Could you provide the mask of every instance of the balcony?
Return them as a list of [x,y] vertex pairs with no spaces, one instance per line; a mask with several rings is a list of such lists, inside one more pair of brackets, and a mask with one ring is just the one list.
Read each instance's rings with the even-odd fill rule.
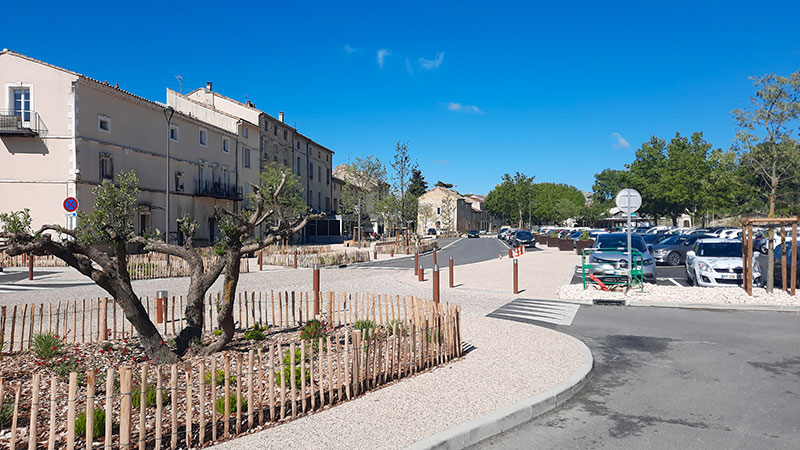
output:
[[46,128],[41,120],[40,116],[34,111],[15,111],[7,110],[0,110],[0,136],[25,137],[34,137],[42,135],[46,135]]
[[198,196],[211,197],[223,199],[228,199],[236,201],[242,200],[242,188],[231,184],[227,184],[219,182],[214,182],[210,180],[200,181],[195,179],[195,195]]

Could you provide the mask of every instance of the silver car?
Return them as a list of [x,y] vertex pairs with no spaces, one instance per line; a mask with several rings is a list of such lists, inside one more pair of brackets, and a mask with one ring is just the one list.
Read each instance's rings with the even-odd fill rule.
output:
[[[628,268],[630,264],[631,258],[627,253],[627,233],[607,233],[598,235],[588,262],[592,264],[592,273],[602,280],[618,281],[627,280]],[[641,253],[643,274],[644,280],[652,283],[656,283],[656,263],[642,237],[634,234],[631,238],[631,248]]]

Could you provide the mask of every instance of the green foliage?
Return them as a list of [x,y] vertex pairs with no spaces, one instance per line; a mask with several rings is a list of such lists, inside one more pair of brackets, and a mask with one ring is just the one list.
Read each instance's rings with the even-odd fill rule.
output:
[[418,168],[412,169],[411,177],[409,182],[408,191],[412,196],[418,197],[422,196],[428,189],[428,183],[426,182],[422,173]]
[[83,383],[86,377],[84,368],[80,364],[76,358],[65,358],[64,359],[51,363],[50,367],[59,378],[64,381],[68,381],[71,372],[76,372],[78,381],[79,383]]
[[13,418],[14,402],[13,400],[7,401],[6,399],[0,407],[0,428],[5,428],[10,426]]
[[47,360],[63,355],[64,351],[64,345],[60,338],[51,332],[34,334],[32,349],[35,356],[40,359]]
[[368,319],[362,320],[357,320],[353,326],[354,329],[362,332],[362,339],[368,339],[371,331],[375,328],[375,323]]
[[[99,408],[94,410],[93,419],[93,428],[92,437],[97,438],[105,436],[105,427],[106,413],[104,409]],[[85,410],[77,414],[75,421],[75,436],[82,437],[86,435],[86,424],[87,418]]]
[[[282,360],[283,368],[281,371],[276,372],[276,377],[275,382],[277,386],[280,386],[282,382],[282,377],[285,377],[285,383],[287,387],[291,385],[291,351],[286,351]],[[301,387],[302,365],[301,352],[301,348],[295,348],[295,387],[299,390]],[[307,385],[310,381],[310,373],[305,370],[305,379]]]
[[216,336],[221,336],[222,332],[222,330],[220,329],[214,329],[212,332],[213,335]]
[[95,199],[93,207],[90,212],[78,211],[78,239],[89,244],[115,244],[124,243],[135,234],[133,226],[134,220],[140,209],[137,203],[138,190],[138,179],[134,171],[119,173],[116,177],[117,185],[112,181],[107,179],[92,190]]
[[308,322],[307,322],[300,334],[300,338],[304,340],[310,340],[315,344],[319,338],[324,338],[327,336],[327,332],[322,323],[318,319],[314,319]]
[[393,319],[385,326],[389,336],[394,335],[395,329],[396,328],[398,335],[404,335],[407,333],[407,329],[402,320]]
[[586,241],[590,240],[590,235],[589,231],[585,230],[581,233],[581,234],[579,238],[580,241]]
[[436,182],[435,187],[442,187],[448,189],[452,189],[454,185],[451,183],[446,183],[440,180]]
[[[148,408],[157,406],[157,389],[152,385],[148,385],[145,391],[145,406]],[[141,388],[140,386],[133,389],[131,398],[133,408],[140,409],[141,401]],[[162,405],[168,404],[170,400],[170,396],[168,391],[162,392]]]
[[26,208],[21,211],[14,211],[7,213],[0,213],[0,220],[3,224],[2,231],[7,233],[11,233],[29,235],[33,234],[33,231],[31,227],[32,220],[30,214],[30,209]]
[[[219,415],[224,415],[225,411],[225,401],[224,397],[217,399],[216,404],[216,410]],[[228,406],[229,404],[229,413],[232,415],[236,414],[237,410],[236,406],[237,404],[235,395],[229,397]],[[240,408],[239,409],[242,414],[246,413],[247,407],[247,402],[245,398],[241,398],[241,400],[239,404]]]
[[243,338],[250,340],[262,341],[266,338],[266,334],[263,332],[267,330],[267,326],[262,328],[259,324],[254,324],[251,328],[246,331]]
[[[216,386],[224,386],[225,382],[225,371],[221,369],[216,371]],[[206,372],[204,376],[205,382],[210,385],[212,382],[212,372]],[[237,381],[235,376],[231,375],[229,378],[229,382],[232,386]]]
[[386,170],[381,161],[370,154],[365,158],[358,158],[353,162],[345,166],[344,176],[345,184],[342,189],[340,204],[341,214],[348,220],[358,220],[360,214],[362,221],[368,220],[371,216],[379,214],[378,207],[378,201],[389,194],[388,189]]

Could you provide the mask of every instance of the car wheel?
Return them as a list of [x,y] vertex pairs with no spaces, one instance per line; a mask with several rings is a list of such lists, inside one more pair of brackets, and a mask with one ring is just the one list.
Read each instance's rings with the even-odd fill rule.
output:
[[762,245],[761,249],[761,253],[763,254],[767,254],[768,252],[768,246],[766,245]]
[[672,252],[668,255],[667,260],[668,264],[672,266],[676,266],[681,264],[681,255],[677,252]]
[[690,277],[688,268],[686,271],[686,281],[689,286],[694,286],[694,280]]

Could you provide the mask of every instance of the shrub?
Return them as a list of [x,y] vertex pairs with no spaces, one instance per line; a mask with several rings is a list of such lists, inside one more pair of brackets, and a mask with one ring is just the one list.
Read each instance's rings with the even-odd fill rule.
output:
[[590,240],[590,236],[589,231],[585,230],[580,234],[579,240],[583,241],[587,241]]
[[69,381],[69,376],[71,372],[76,372],[78,383],[81,384],[85,381],[85,372],[83,368],[75,358],[67,358],[50,364],[55,374],[61,379],[65,381]]
[[60,356],[64,353],[63,343],[58,337],[52,333],[48,332],[49,333],[38,333],[34,335],[33,342],[33,352],[36,357],[41,359],[48,360]]
[[362,332],[362,338],[366,340],[370,337],[371,330],[375,328],[375,324],[370,320],[366,319],[367,320],[358,320],[353,326],[353,328]]
[[211,333],[215,336],[220,336],[222,334],[222,330],[220,329],[216,329]]
[[[225,409],[225,401],[224,397],[217,399],[216,404],[216,409],[219,415],[224,415]],[[229,410],[230,414],[236,414],[236,396],[229,396]],[[242,397],[240,404],[240,411],[244,414],[246,411],[247,405],[247,401]]]
[[327,333],[322,323],[318,319],[314,319],[308,322],[307,322],[300,334],[301,339],[306,340],[311,340],[316,343],[318,339],[326,337]]
[[266,331],[267,327],[262,327],[256,324],[246,331],[244,335],[245,339],[252,340],[260,341],[265,339],[267,335],[263,332]]
[[[93,432],[92,436],[95,438],[101,437],[105,435],[105,426],[106,414],[104,409],[94,409]],[[75,432],[76,436],[86,436],[86,412],[84,411],[78,414],[75,421]]]
[[[145,391],[145,406],[148,408],[156,406],[157,396],[156,388],[152,385],[148,385]],[[133,408],[140,408],[141,402],[141,387],[137,387],[132,390],[132,404]],[[162,392],[162,405],[168,404],[170,400],[169,392]]]
[[[225,374],[224,370],[220,369],[221,370],[217,370],[216,377],[216,386],[224,386],[225,382]],[[205,372],[205,381],[208,385],[212,383],[212,372]],[[236,380],[235,376],[231,375],[229,378],[231,385],[235,384]]]
[[407,331],[403,321],[395,319],[389,322],[386,327],[390,336],[394,334],[394,330],[396,325],[398,335],[406,335]]
[[14,405],[14,401],[12,400],[6,403],[5,400],[0,408],[0,428],[10,427],[13,416]]
[[[275,382],[277,386],[281,386],[282,376],[286,377],[285,383],[287,388],[291,388],[291,369],[289,365],[284,365],[283,370],[276,372]],[[301,380],[302,374],[301,367],[299,365],[295,367],[295,388],[299,390],[302,386],[302,382]],[[306,385],[310,384],[310,373],[307,371],[305,371],[305,377]]]

